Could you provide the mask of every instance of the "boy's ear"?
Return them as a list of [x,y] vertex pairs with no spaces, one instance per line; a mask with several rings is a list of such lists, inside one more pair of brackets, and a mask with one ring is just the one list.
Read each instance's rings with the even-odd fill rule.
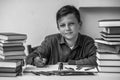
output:
[[82,26],[82,22],[79,22],[79,25]]
[[81,29],[82,23],[79,23],[79,31]]

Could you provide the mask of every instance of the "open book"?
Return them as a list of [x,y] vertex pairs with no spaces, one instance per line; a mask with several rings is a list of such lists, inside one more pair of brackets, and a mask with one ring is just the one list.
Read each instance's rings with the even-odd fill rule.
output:
[[45,75],[63,75],[61,76],[70,75],[92,75],[90,74],[94,75],[93,74],[98,72],[98,70],[96,66],[87,66],[89,65],[85,66],[86,65],[82,66],[79,66],[79,67],[76,65],[71,65],[65,64],[63,65],[63,69],[61,70],[57,69],[59,68],[59,65],[57,64],[55,65],[48,65],[42,68],[39,68],[35,66],[29,65],[26,66],[24,70],[24,73],[32,73],[38,75],[42,75],[40,74]]

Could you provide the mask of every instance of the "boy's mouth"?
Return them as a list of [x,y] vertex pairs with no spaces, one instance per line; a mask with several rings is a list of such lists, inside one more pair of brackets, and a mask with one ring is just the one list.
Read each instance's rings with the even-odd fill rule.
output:
[[74,32],[67,32],[64,34],[69,35],[73,33]]

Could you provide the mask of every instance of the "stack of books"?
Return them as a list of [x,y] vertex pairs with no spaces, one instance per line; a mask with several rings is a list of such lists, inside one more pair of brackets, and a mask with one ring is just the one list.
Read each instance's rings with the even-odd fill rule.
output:
[[18,60],[0,60],[0,77],[14,77],[22,74],[22,62]]
[[[12,66],[11,62],[13,62],[13,60],[18,62],[21,63],[18,68],[17,66],[15,67],[14,68],[14,73],[17,72],[15,73],[21,72],[21,70],[16,70],[16,68],[19,69],[17,68],[21,69],[21,66],[25,65],[24,64],[24,59],[26,58],[25,49],[24,43],[26,42],[27,36],[26,34],[15,33],[9,32],[10,33],[6,32],[8,33],[0,33],[0,76],[2,76],[2,74],[3,74],[5,69],[8,69],[9,69],[8,72],[8,73],[5,71],[6,74],[9,74],[11,71],[9,73],[10,68],[12,67],[9,68],[9,64],[10,65]],[[5,64],[6,64],[9,63],[7,68],[3,66]],[[1,74],[1,70],[3,70],[2,72]],[[1,65],[2,63],[3,65]],[[4,69],[2,68],[6,68]],[[13,76],[12,74],[11,76]],[[15,74],[14,75],[15,77]]]
[[95,43],[97,47],[97,58],[99,59],[97,59],[99,71],[102,72],[115,72],[120,73],[120,19],[108,19],[104,20],[100,20],[98,21],[99,25],[99,28],[103,28],[103,30],[99,33],[101,34],[101,38],[97,38],[95,39]]

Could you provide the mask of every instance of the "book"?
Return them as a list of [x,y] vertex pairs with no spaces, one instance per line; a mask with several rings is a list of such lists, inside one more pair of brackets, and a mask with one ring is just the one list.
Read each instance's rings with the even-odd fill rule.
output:
[[10,56],[14,55],[12,56],[17,55],[24,55],[26,53],[23,51],[9,51],[5,52],[7,51],[1,51],[0,49],[0,55],[6,56]]
[[103,32],[107,33],[108,34],[119,34],[120,36],[120,27],[104,27],[102,31]]
[[120,60],[120,54],[116,54],[103,52],[97,52],[97,54],[96,55],[99,60]]
[[100,31],[101,35],[102,36],[108,38],[120,38],[120,34],[110,34],[102,31],[101,33]]
[[100,28],[107,27],[120,27],[120,19],[104,19],[102,20],[98,20],[98,24]]
[[99,72],[110,73],[120,73],[120,67],[108,67],[98,66]]
[[3,47],[16,46],[23,46],[23,43],[19,43],[21,42],[17,43],[0,43],[0,46]]
[[0,56],[1,59],[6,60],[19,59],[17,60],[21,59],[25,59],[26,58],[26,54],[22,54],[24,55],[11,55],[7,56],[1,55]]
[[107,41],[101,38],[96,38],[95,41],[97,43],[99,43],[111,45],[120,45],[120,41]]
[[100,43],[95,43],[96,47],[97,47],[97,51],[100,52],[104,52],[115,53],[119,53],[120,47],[119,45],[111,45]]
[[[66,72],[68,71],[69,73],[70,71],[73,72],[71,71],[75,72],[79,72],[77,73],[82,72],[90,72],[97,73],[98,71],[97,66],[95,65],[77,65],[79,66],[75,65],[71,65],[65,64],[63,62],[63,66],[64,65],[62,70],[60,70],[62,71],[58,70],[59,65],[58,64],[52,65],[48,65],[45,67],[41,68],[31,65],[26,65],[26,68],[24,69],[24,73],[31,72],[46,72],[50,71],[51,72],[55,71],[60,72],[58,71],[63,72],[61,71]],[[79,68],[80,68],[80,69],[79,70]],[[70,70],[71,69],[73,70]]]
[[108,37],[102,36],[103,39],[107,41],[120,41],[120,37]]
[[[10,60],[16,61],[20,61],[21,63],[20,67],[21,66],[24,66],[25,64],[25,59],[5,59],[8,60],[12,61]],[[2,59],[0,59],[0,60],[4,60]],[[6,66],[5,68],[7,68]],[[9,68],[11,68],[10,66]],[[18,67],[18,66],[17,65],[17,67]]]
[[23,63],[19,60],[0,60],[0,67],[5,67],[3,68],[7,67],[12,68],[16,68],[16,67],[21,65]]
[[8,72],[8,73],[12,72],[16,72],[20,70],[21,68],[22,70],[22,66],[21,65],[19,66],[15,67],[17,68],[5,67],[0,67],[0,72]]
[[0,33],[0,39],[7,40],[26,40],[27,39],[27,35],[25,34],[18,33],[8,32],[3,32],[5,33]]
[[24,52],[25,48],[24,46],[0,46],[0,50],[3,51],[19,51],[23,50]]
[[112,66],[116,67],[120,67],[120,60],[101,60],[99,59],[97,60],[98,66],[109,66],[114,67]]
[[0,77],[15,77],[19,75],[22,75],[22,70],[20,69],[19,71],[15,72],[0,72]]
[[0,39],[0,43],[25,43],[27,41],[25,40],[4,40]]

